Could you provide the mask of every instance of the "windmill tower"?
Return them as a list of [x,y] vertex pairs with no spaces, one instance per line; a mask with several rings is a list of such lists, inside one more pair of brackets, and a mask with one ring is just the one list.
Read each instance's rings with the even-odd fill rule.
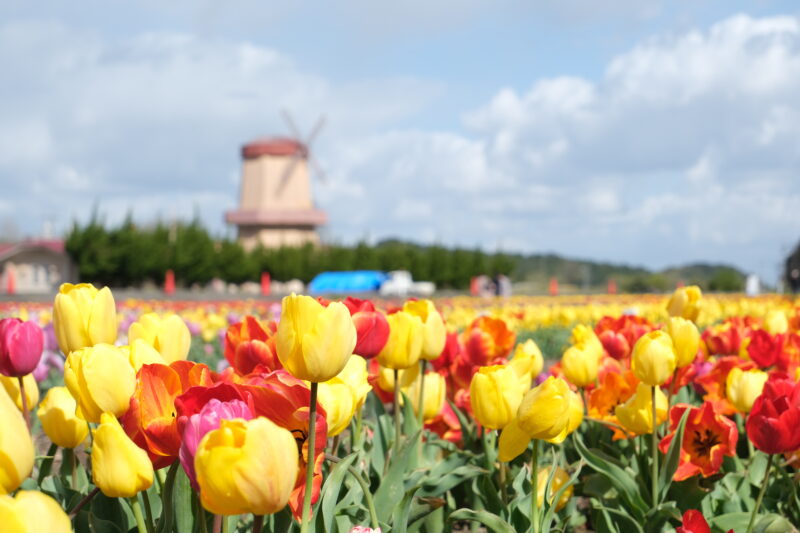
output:
[[226,222],[237,226],[239,241],[248,251],[260,244],[266,247],[299,246],[309,243],[319,244],[319,236],[315,228],[326,223],[327,215],[315,207],[312,200],[309,167],[311,163],[320,179],[325,176],[310,156],[309,145],[318,134],[324,122],[321,117],[305,142],[300,141],[299,132],[290,116],[284,112],[284,117],[296,138],[275,137],[255,140],[242,147],[243,166],[239,205],[237,210],[226,212]]

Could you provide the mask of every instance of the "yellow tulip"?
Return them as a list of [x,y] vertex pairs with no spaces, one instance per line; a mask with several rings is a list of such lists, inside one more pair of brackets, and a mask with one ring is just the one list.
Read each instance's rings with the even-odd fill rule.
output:
[[228,515],[249,513],[258,514],[271,514],[279,511],[285,507],[294,488],[298,472],[298,458],[297,443],[289,431],[276,425],[267,418],[260,417],[249,421],[238,419],[221,421],[220,428],[207,433],[199,444],[195,458],[195,464],[202,505],[215,514]]
[[789,326],[786,314],[783,310],[777,309],[771,309],[765,315],[764,320],[763,329],[772,335],[787,333]]
[[132,346],[136,340],[141,340],[154,348],[161,356],[166,364],[179,360],[186,360],[191,346],[191,334],[184,320],[179,315],[171,314],[161,317],[155,313],[146,313],[140,317],[138,321],[131,324],[128,331],[128,341]]
[[578,324],[571,330],[570,344],[574,345],[581,344],[587,344],[595,351],[602,355],[604,349],[602,343],[592,328],[584,324]]
[[[413,365],[413,366],[403,369],[398,372],[398,379],[401,390],[408,388],[418,377],[420,373],[420,365]],[[393,393],[395,384],[394,381],[394,372],[391,368],[380,367],[378,375],[378,386],[385,392]]]
[[345,366],[352,353],[356,343],[356,330],[347,307],[338,302],[332,302],[326,308],[312,297],[292,294],[283,299],[281,317],[276,336],[277,355],[283,365],[291,374],[300,379],[317,383],[326,381],[336,376]]
[[328,436],[331,437],[337,435],[347,428],[355,412],[356,406],[351,388],[345,382],[338,378],[334,378],[325,382],[319,384],[318,392],[320,405],[324,408],[326,415],[326,419],[328,426]]
[[6,495],[0,496],[0,522],[4,533],[36,533],[40,532],[57,533],[72,533],[72,525],[68,516],[57,501],[42,492],[34,491],[20,491],[13,497]]
[[[570,476],[562,467],[556,467],[552,480],[550,490],[550,503],[552,504],[555,495],[562,486],[569,482]],[[537,496],[538,506],[542,508],[544,500],[545,491],[547,482],[550,476],[551,467],[544,467],[539,470],[537,476]],[[569,485],[564,491],[555,506],[555,511],[558,512],[568,503],[573,493],[573,486]]]
[[[423,420],[426,422],[436,417],[441,410],[445,402],[446,384],[443,376],[436,372],[431,371],[424,374],[424,394],[422,412],[423,410]],[[421,379],[417,378],[404,392],[411,402],[414,412],[418,415],[420,410],[419,401]]]
[[531,381],[537,377],[542,371],[544,364],[543,356],[538,346],[531,338],[517,345],[512,358],[509,363],[513,367],[520,377],[523,385],[523,393],[527,391],[530,387]]
[[677,355],[671,338],[665,331],[657,330],[643,335],[636,343],[633,350],[631,368],[638,379],[647,385],[654,386],[664,384],[672,375],[677,365]]
[[424,337],[424,325],[418,316],[412,315],[404,311],[400,311],[386,316],[390,327],[390,333],[386,344],[377,357],[381,366],[398,370],[407,368],[417,364],[421,356]]
[[681,368],[693,362],[699,349],[701,340],[700,334],[697,327],[692,321],[679,317],[671,317],[667,323],[666,330],[672,340],[676,355],[676,364],[677,368]]
[[0,390],[0,443],[0,494],[8,493],[17,489],[20,485],[31,473],[34,461],[34,447],[32,439],[22,414],[4,390]]
[[127,352],[130,364],[136,373],[142,368],[141,367],[147,364],[168,364],[159,352],[152,346],[142,339],[135,339],[128,347],[124,346],[120,347],[123,352]]
[[136,387],[136,374],[124,351],[117,347],[106,344],[100,344],[93,347],[85,348],[72,352],[67,358],[64,369],[64,382],[78,405],[76,414],[88,422],[99,422],[102,412],[109,412],[116,416],[121,416],[128,410],[130,399]]
[[366,359],[360,356],[352,355],[342,371],[334,379],[339,379],[349,386],[355,402],[355,410],[361,409],[368,394],[372,389],[368,379],[369,375],[368,372]]
[[667,310],[669,315],[674,317],[678,316],[696,322],[701,309],[702,292],[699,286],[694,286],[682,287],[676,289],[667,304]]
[[[31,411],[35,408],[39,401],[39,387],[32,373],[23,377],[27,409]],[[18,378],[0,375],[0,382],[8,395],[14,402],[21,411],[23,407]]]
[[44,431],[53,443],[63,448],[74,448],[83,443],[88,433],[88,423],[75,415],[77,403],[66,387],[57,386],[50,389],[38,409],[37,414]]
[[53,324],[59,347],[63,353],[68,355],[72,351],[102,343],[112,344],[116,341],[117,333],[116,306],[111,291],[106,287],[100,290],[89,284],[82,284],[74,285],[66,283],[61,285],[59,292],[55,297]]
[[433,360],[440,356],[444,348],[447,334],[444,321],[441,315],[436,309],[432,301],[427,299],[406,301],[402,310],[414,316],[419,317],[423,325],[423,339],[421,351],[421,358],[427,360]]
[[100,419],[100,425],[94,431],[94,435],[91,458],[93,482],[107,497],[133,497],[139,492],[148,488],[152,485],[154,472],[146,451],[136,445],[126,434],[117,419],[109,413],[103,413]]
[[768,377],[767,373],[757,369],[744,371],[740,368],[734,367],[728,374],[726,382],[726,396],[739,413],[748,413],[751,409],[756,398],[761,395],[763,389]]
[[512,367],[504,365],[494,365],[480,368],[473,376],[470,386],[470,401],[475,420],[483,426],[490,429],[501,429],[507,426],[515,417],[523,396],[523,392],[519,385],[519,377],[517,373]]
[[[648,434],[653,432],[652,411],[652,387],[640,382],[635,394],[624,403],[615,407],[615,414],[622,426],[627,430],[637,435]],[[668,400],[666,396],[658,386],[656,392],[656,413],[657,425],[663,423],[667,417]]]
[[596,381],[599,369],[599,362],[602,352],[598,352],[595,346],[588,343],[580,343],[570,347],[564,352],[561,362],[562,371],[569,382],[579,387],[584,387]]

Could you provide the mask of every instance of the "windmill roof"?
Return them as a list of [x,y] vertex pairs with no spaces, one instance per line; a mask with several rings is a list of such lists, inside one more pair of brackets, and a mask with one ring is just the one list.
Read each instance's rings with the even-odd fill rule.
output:
[[260,157],[265,155],[276,156],[289,156],[306,152],[307,148],[304,144],[295,139],[279,137],[265,138],[258,139],[246,144],[242,148],[242,157],[248,159]]

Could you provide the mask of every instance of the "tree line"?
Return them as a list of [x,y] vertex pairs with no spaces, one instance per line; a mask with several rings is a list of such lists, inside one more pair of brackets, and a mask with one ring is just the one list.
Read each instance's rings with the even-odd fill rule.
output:
[[167,269],[173,269],[178,284],[184,286],[203,285],[216,278],[232,283],[257,282],[263,272],[268,272],[274,280],[298,279],[307,283],[320,272],[351,270],[409,270],[415,279],[433,281],[440,288],[466,289],[474,275],[512,274],[518,260],[504,253],[488,254],[479,249],[449,248],[437,245],[424,246],[390,239],[374,245],[361,242],[352,246],[332,244],[274,248],[257,247],[248,253],[236,240],[214,238],[198,220],[168,224],[161,222],[146,226],[138,226],[129,215],[118,227],[107,227],[96,215],[85,224],[74,223],[65,241],[66,251],[77,266],[81,281],[93,282],[114,287],[136,287],[146,283],[162,284]]

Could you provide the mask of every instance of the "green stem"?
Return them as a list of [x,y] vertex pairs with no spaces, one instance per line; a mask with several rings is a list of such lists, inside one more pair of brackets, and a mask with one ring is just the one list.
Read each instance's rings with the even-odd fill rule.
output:
[[75,454],[74,449],[70,455],[71,461],[71,484],[73,489],[76,489],[77,485],[77,464],[78,462],[76,452]]
[[420,359],[420,385],[418,401],[417,408],[417,418],[420,428],[424,428],[424,388],[425,382],[424,380],[427,363],[426,359]]
[[97,487],[91,491],[70,511],[69,515],[70,519],[74,519],[85,505],[90,502],[95,495],[100,492],[100,489]]
[[768,460],[761,486],[755,505],[752,512],[746,532],[751,533],[757,515],[766,491],[774,454],[769,454]]
[[25,389],[24,382],[22,377],[17,377],[19,385],[22,408],[23,415],[26,423],[27,428],[30,434],[31,428],[30,416],[28,411],[27,398],[25,393]]
[[581,399],[582,399],[583,407],[584,418],[588,418],[588,404],[586,398],[586,392],[584,387],[580,387]]
[[[49,447],[46,458],[43,461],[39,468],[39,473],[37,479],[37,485],[41,486],[41,484],[45,477],[50,473],[55,454],[57,450],[58,446],[54,443]],[[74,489],[74,482],[73,487]]]
[[351,447],[352,451],[358,451],[360,448],[362,435],[363,413],[363,405],[358,410],[356,414],[356,420],[354,432],[351,439],[352,445]]
[[140,504],[138,498],[138,494],[128,499],[137,524],[137,528],[139,533],[148,533]]
[[[370,515],[371,528],[377,530],[380,526],[369,485],[362,475],[353,466],[348,466],[347,470],[359,484],[362,490]],[[337,463],[341,461],[341,459],[331,454],[326,454],[325,458],[330,461]]]
[[[180,463],[177,459],[170,467],[167,473],[166,478],[162,486],[161,496],[162,502],[162,512],[157,529],[158,533],[167,533],[172,531],[174,519],[174,513],[173,496],[175,480]],[[162,469],[157,472],[161,473]]]
[[230,528],[230,522],[231,516],[227,515],[226,515],[222,517],[222,533],[228,533]]
[[534,439],[530,478],[531,488],[531,524],[533,533],[538,533],[539,529],[539,523],[538,494],[538,466],[539,462],[538,458],[539,452],[539,439]]
[[656,386],[652,386],[651,400],[652,404],[652,438],[651,455],[652,462],[651,476],[652,506],[655,510],[658,504],[658,452],[657,421]]
[[399,401],[400,395],[399,370],[393,370],[394,378],[394,384],[393,399],[395,435],[393,446],[395,453],[399,453],[400,440],[402,431],[401,430],[401,417]]
[[154,533],[153,520],[153,515],[148,493],[143,490],[141,494],[144,502],[146,521],[146,525],[148,533]]
[[214,515],[214,517],[212,527],[212,533],[221,533],[222,525],[223,521],[227,522],[226,521],[222,515]]
[[499,482],[500,484],[502,501],[505,506],[508,502],[507,481],[507,463],[500,461],[499,478]]
[[311,519],[311,504],[313,488],[313,477],[315,465],[316,416],[317,406],[317,394],[318,384],[312,381],[310,389],[311,393],[310,397],[309,418],[309,432],[307,442],[307,449],[306,474],[305,491],[301,519],[301,533],[308,533]]

